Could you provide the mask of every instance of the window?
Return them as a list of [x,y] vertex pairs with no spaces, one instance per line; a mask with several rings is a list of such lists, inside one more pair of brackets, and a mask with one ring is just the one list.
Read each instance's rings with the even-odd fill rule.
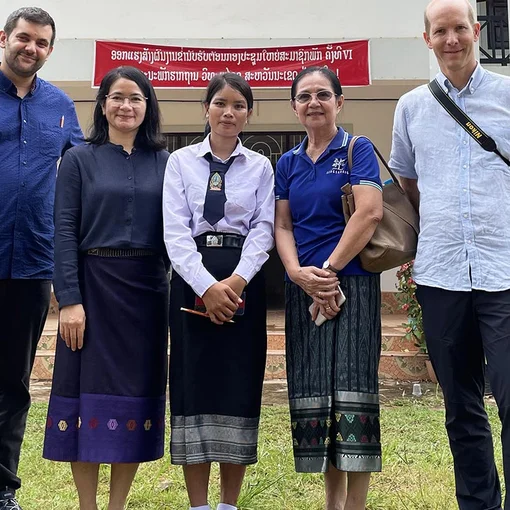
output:
[[[247,148],[265,155],[269,158],[274,168],[276,168],[276,164],[278,160],[283,154],[297,145],[303,140],[305,133],[301,132],[266,132],[262,133],[252,132],[247,132],[243,134],[243,145]],[[185,134],[165,134],[167,141],[168,150],[172,152],[182,147],[203,141],[203,133],[187,133]]]
[[477,10],[478,20],[481,25],[480,48],[480,62],[483,64],[500,64],[505,66],[510,63],[509,40],[508,17],[508,0],[479,0],[477,3]]

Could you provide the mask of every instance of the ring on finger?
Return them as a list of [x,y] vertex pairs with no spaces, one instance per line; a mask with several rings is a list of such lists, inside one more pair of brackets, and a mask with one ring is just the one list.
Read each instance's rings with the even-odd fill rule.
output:
[[331,310],[331,306],[327,306],[326,309],[327,310]]

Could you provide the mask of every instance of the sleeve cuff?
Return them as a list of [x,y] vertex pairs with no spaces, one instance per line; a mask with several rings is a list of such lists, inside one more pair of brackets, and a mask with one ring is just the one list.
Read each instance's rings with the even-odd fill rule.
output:
[[257,272],[257,269],[252,266],[252,264],[245,260],[241,259],[234,271],[234,273],[243,278],[248,284]]
[[414,168],[414,164],[407,167],[401,165],[397,165],[391,158],[388,163],[393,172],[398,175],[405,178],[418,180],[418,176]]
[[197,277],[191,286],[196,294],[201,298],[209,288],[217,282],[217,281],[208,271],[204,269]]
[[59,310],[66,306],[69,306],[78,304],[82,304],[82,298],[81,293],[79,289],[70,289],[56,294],[56,298],[59,306]]
[[353,185],[366,185],[371,186],[377,189],[382,192],[382,187],[380,183],[372,180],[364,179],[360,179],[358,180],[353,180],[355,181],[350,183]]

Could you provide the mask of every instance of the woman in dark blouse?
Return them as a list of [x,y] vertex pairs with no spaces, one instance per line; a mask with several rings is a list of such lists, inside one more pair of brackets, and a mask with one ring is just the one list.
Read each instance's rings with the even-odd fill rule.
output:
[[60,309],[60,323],[51,397],[49,407],[43,457],[52,460],[70,462],[80,501],[80,510],[97,510],[96,498],[99,463],[112,463],[109,510],[122,510],[139,463],[160,458],[164,452],[164,421],[166,374],[168,289],[166,275],[162,217],[162,184],[168,156],[160,132],[160,115],[154,90],[143,73],[133,67],[121,67],[109,72],[102,81],[97,97],[92,132],[87,144],[68,151],[62,161],[57,181],[55,208],[55,267],[54,286]]

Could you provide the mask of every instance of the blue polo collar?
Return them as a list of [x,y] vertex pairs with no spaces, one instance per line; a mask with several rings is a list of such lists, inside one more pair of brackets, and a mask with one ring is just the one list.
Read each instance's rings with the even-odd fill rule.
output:
[[[337,133],[330,143],[324,153],[334,150],[340,149],[346,147],[348,142],[348,133],[344,131],[339,125]],[[293,152],[293,154],[298,155],[302,155],[306,153],[306,149],[308,144],[308,136],[306,136],[301,143]]]

